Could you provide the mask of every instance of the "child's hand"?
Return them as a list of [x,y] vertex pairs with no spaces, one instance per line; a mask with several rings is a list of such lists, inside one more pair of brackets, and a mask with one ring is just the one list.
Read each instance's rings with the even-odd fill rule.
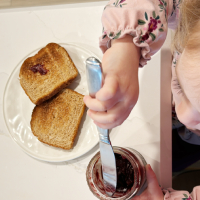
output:
[[164,198],[164,196],[160,187],[159,186],[155,173],[154,173],[149,164],[146,166],[147,180],[148,185],[146,189],[140,196],[136,196],[130,200],[163,200]]
[[113,128],[123,123],[123,122],[129,115],[131,111],[135,105],[137,101],[139,93],[138,76],[138,71],[140,54],[140,50],[133,42],[133,37],[128,35],[124,38],[112,41],[112,46],[105,53],[102,60],[102,66],[104,79],[104,83],[102,88],[96,93],[96,98],[92,98],[89,96],[85,96],[84,101],[86,105],[89,109],[87,114],[93,119],[95,124],[102,128],[109,129]]

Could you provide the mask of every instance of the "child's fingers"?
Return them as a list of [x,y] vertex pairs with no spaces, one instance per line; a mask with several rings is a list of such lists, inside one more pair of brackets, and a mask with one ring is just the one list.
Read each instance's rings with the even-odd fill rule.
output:
[[96,93],[96,99],[98,99],[100,101],[106,101],[110,99],[114,98],[115,94],[116,95],[118,87],[118,82],[116,77],[112,76],[106,76],[105,78],[103,87]]
[[147,164],[146,167],[146,172],[148,185],[149,189],[151,186],[152,190],[154,186],[155,187],[159,186],[157,179],[157,178],[154,172],[149,164]]
[[96,98],[91,98],[90,96],[86,96],[84,97],[84,101],[87,107],[92,110],[95,111],[100,111],[98,112],[106,111],[110,109],[118,103],[119,99],[117,96],[117,92],[118,84],[116,78],[107,76],[107,77],[103,86],[96,94]]
[[122,124],[123,122],[126,118],[125,116],[122,116],[121,120],[113,122],[114,123],[108,123],[110,124],[106,123],[105,124],[99,123],[95,121],[93,122],[99,127],[105,129],[111,129],[116,127]]
[[113,123],[117,121],[118,121],[118,119],[122,117],[125,111],[123,107],[121,107],[122,102],[121,104],[121,102],[119,103],[113,107],[113,108],[106,112],[97,112],[92,110],[88,110],[88,113],[91,118],[95,121],[99,123],[106,124]]
[[94,111],[98,111],[103,112],[101,111],[106,111],[106,107],[99,101],[89,96],[84,96],[83,100],[87,107],[92,110]]
[[148,186],[147,187],[145,190],[146,191],[143,191],[141,195],[133,197],[132,200],[163,200],[164,198],[163,194],[160,187],[159,186],[156,176],[154,172],[149,164],[147,164],[146,167],[146,173]]
[[147,187],[148,191],[152,194],[151,195],[155,196],[155,200],[159,199],[163,199],[163,194],[158,182],[157,178],[154,172],[149,164],[146,167],[147,178],[148,188]]
[[83,100],[84,100],[84,102],[88,108],[94,111],[96,111],[101,112],[106,111],[110,109],[118,103],[118,99],[117,98],[111,99],[107,101],[100,101],[96,99],[92,98],[89,96],[85,96]]
[[97,112],[90,110],[88,110],[88,115],[94,120],[95,124],[102,128],[111,129],[109,128],[114,128],[114,127],[119,125],[123,123],[123,121],[127,118],[130,113],[131,109],[124,109],[123,104],[123,102],[119,102],[111,109],[107,112]]

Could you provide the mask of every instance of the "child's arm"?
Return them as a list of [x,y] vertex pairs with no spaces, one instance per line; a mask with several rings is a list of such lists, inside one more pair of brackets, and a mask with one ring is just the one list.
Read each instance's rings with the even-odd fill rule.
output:
[[111,0],[105,8],[102,16],[103,32],[100,38],[100,47],[104,54],[102,62],[102,66],[104,75],[105,83],[101,90],[97,94],[95,100],[87,96],[83,99],[89,109],[88,113],[97,125],[103,128],[112,128],[123,123],[123,121],[127,118],[137,101],[139,88],[138,83],[138,67],[144,66],[151,57],[153,55],[160,49],[166,38],[168,26],[168,20],[170,20],[173,9],[173,0]]
[[105,53],[103,57],[102,63],[103,73],[105,80],[104,84],[101,90],[96,94],[96,98],[94,99],[89,96],[84,96],[84,101],[89,108],[88,114],[94,121],[97,125],[103,128],[109,128],[109,129],[121,124],[128,116],[135,105],[137,101],[139,92],[138,79],[138,71],[140,54],[140,50],[132,41],[132,36],[128,35],[121,39],[117,40],[113,40],[111,47]]
[[176,4],[174,0],[110,0],[104,9],[102,17],[103,30],[100,39],[100,47],[104,53],[110,46],[110,41],[122,38],[126,35],[133,35],[133,43],[141,49],[140,67],[144,66],[151,57],[153,55],[160,49],[164,42],[167,34],[168,26],[168,22],[171,27],[175,28],[172,22],[176,22]]

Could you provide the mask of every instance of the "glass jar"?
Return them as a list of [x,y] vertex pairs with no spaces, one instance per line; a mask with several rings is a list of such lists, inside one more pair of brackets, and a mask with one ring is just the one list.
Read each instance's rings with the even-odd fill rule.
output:
[[106,193],[104,189],[103,179],[102,172],[100,155],[100,151],[93,157],[88,165],[86,173],[86,177],[88,185],[92,193],[98,198],[102,200],[128,200],[132,198],[141,192],[141,190],[145,189],[146,185],[146,172],[145,167],[147,163],[146,162],[142,155],[137,151],[131,148],[126,148],[118,147],[114,146],[113,149],[114,153],[120,154],[120,155],[128,160],[131,164],[133,168],[134,172],[134,183],[131,189],[129,190],[124,194],[115,192],[113,196],[114,197],[109,197]]

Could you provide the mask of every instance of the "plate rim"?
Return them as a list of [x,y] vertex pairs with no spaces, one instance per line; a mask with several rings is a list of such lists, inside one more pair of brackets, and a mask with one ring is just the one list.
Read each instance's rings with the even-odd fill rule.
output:
[[[9,137],[11,137],[15,144],[21,148],[21,150],[31,157],[38,160],[42,161],[55,163],[58,162],[62,162],[71,161],[76,159],[84,155],[90,151],[98,144],[99,140],[97,138],[97,140],[88,150],[83,153],[72,158],[66,159],[68,158],[58,159],[59,160],[51,159],[47,159],[35,156],[32,154],[26,151],[26,149],[19,143],[15,140],[10,132],[10,129],[8,123],[6,119],[5,106],[5,96],[8,86],[8,85],[11,80],[11,78],[15,72],[18,68],[20,63],[22,63],[26,58],[30,57],[30,55],[44,47],[45,46],[42,46],[29,53],[23,58],[19,61],[13,69],[9,76],[4,89],[3,96],[3,116],[5,124],[9,134]],[[102,60],[96,54],[82,46],[81,46],[76,43],[65,43],[61,42],[63,43],[56,43],[60,45],[60,46],[65,45],[67,45],[76,47],[88,53],[92,56],[95,56],[97,59]]]

